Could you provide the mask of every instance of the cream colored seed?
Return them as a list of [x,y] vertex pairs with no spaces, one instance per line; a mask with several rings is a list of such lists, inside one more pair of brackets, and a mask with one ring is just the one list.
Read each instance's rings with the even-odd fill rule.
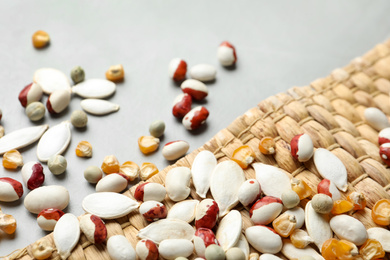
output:
[[140,174],[140,170],[139,166],[135,163],[130,161],[127,161],[120,166],[119,173],[121,173],[125,175],[129,178],[130,181],[134,181]]
[[80,110],[76,110],[72,112],[71,117],[71,122],[73,126],[77,128],[81,128],[86,127],[88,120],[87,114],[83,111]]
[[85,141],[80,141],[76,148],[76,155],[79,157],[85,157],[89,158],[92,157],[92,146],[89,142]]
[[298,195],[295,191],[291,190],[286,190],[288,191],[283,192],[281,196],[282,201],[284,206],[289,209],[296,207],[300,202],[300,199]]
[[207,260],[224,260],[225,258],[225,253],[223,249],[219,246],[214,244],[212,244],[207,247],[205,252],[205,256]]
[[34,243],[32,246],[32,250],[31,251],[34,257],[35,258],[39,260],[48,258],[52,255],[53,249],[53,248],[48,240],[44,238],[42,238]]
[[99,167],[95,166],[89,166],[84,172],[84,178],[90,183],[94,184],[96,183],[102,178],[103,174],[102,170]]
[[46,109],[43,103],[36,101],[37,102],[33,102],[27,106],[25,111],[26,113],[26,114],[31,121],[38,121],[42,119],[44,117]]
[[5,133],[4,128],[4,127],[0,125],[0,137],[1,139],[4,135],[4,131]]
[[324,214],[329,214],[333,207],[333,201],[331,197],[327,195],[323,194],[316,194],[312,199],[311,204],[313,208],[317,213]]
[[50,157],[48,161],[48,167],[51,172],[55,175],[59,175],[66,171],[67,165],[67,160],[61,155],[55,155],[51,157]]
[[71,77],[74,83],[79,83],[83,81],[85,77],[85,73],[82,67],[78,66],[74,67],[71,71]]

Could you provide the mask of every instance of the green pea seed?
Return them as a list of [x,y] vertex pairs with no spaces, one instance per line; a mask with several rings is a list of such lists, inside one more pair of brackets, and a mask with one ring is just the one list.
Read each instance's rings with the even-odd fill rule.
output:
[[76,110],[72,112],[71,117],[71,122],[74,127],[81,128],[85,127],[87,125],[88,119],[87,115],[84,111],[78,110]]
[[332,210],[334,202],[333,201],[331,197],[325,194],[317,194],[312,198],[311,203],[311,205],[316,212],[322,214],[328,214]]
[[164,133],[165,129],[165,125],[164,121],[160,120],[158,120],[151,123],[151,125],[149,127],[149,131],[151,135],[157,138],[161,137]]
[[28,117],[31,121],[36,121],[40,120],[44,117],[45,113],[45,106],[40,102],[33,102],[27,106],[25,111]]
[[229,249],[228,250],[226,253],[226,260],[246,260],[246,257],[244,253],[240,248],[236,247],[233,247]]
[[55,156],[51,156],[48,161],[48,167],[51,172],[55,175],[59,175],[66,171],[67,166],[67,162],[65,158],[61,155],[53,155]]
[[83,81],[85,77],[85,73],[82,67],[78,66],[74,67],[71,71],[71,77],[75,84],[76,82],[76,84]]
[[211,245],[210,245],[206,248],[205,253],[206,260],[224,260],[225,258],[225,253],[223,249],[220,246],[213,244]]
[[102,177],[103,174],[101,169],[99,167],[95,166],[88,166],[84,172],[84,177],[89,183],[93,183],[94,184],[98,182]]
[[300,202],[300,200],[299,196],[296,192],[292,190],[288,190],[288,191],[283,192],[281,196],[282,201],[284,206],[289,209],[296,207]]

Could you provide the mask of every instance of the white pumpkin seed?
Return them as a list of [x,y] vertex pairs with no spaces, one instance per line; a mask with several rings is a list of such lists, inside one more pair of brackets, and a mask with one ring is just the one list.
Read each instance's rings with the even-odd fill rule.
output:
[[165,181],[166,190],[168,195],[170,199],[176,202],[179,201],[186,199],[189,196],[191,189],[189,188],[191,175],[191,170],[187,167],[177,167],[172,169],[167,173]]
[[52,208],[62,210],[68,206],[69,200],[69,192],[65,187],[57,185],[52,185],[48,186],[43,186],[35,189],[28,193],[24,200],[24,204],[27,210],[32,213],[36,214],[40,213],[43,209]]
[[237,242],[234,246],[239,248],[243,251],[245,255],[245,259],[247,259],[249,258],[250,250],[248,242],[244,235],[241,232],[241,234],[238,241]]
[[113,103],[106,100],[96,99],[83,99],[80,104],[83,110],[91,114],[98,115],[105,115],[114,112],[118,111],[120,107],[118,104]]
[[338,237],[340,239],[344,239],[349,241],[353,243],[358,246],[362,245],[368,238],[368,235],[366,229],[362,223],[358,220],[353,217],[346,215],[338,215],[333,217],[330,221],[330,226],[333,231]]
[[55,126],[50,128],[41,138],[38,144],[37,149],[37,155],[38,159],[42,162],[47,162],[51,156],[62,154],[67,148],[69,144],[71,139],[70,123],[69,121],[65,121]]
[[269,165],[261,163],[255,163],[251,165],[255,170],[256,174],[256,178],[259,182],[262,190],[265,195],[280,198],[283,193],[287,190],[291,189],[290,179],[289,175],[282,170],[276,167]]
[[67,213],[60,218],[55,226],[53,233],[53,237],[58,253],[62,259],[66,259],[70,256],[71,252],[78,242],[80,235],[80,229],[79,222],[76,216],[70,213]]
[[246,229],[245,232],[246,237],[251,245],[253,247],[257,250],[262,253],[276,254],[281,250],[282,246],[282,240],[280,236],[274,231],[270,228],[265,226],[257,225],[256,226],[252,226]]
[[109,255],[112,260],[136,260],[136,253],[134,249],[130,243],[125,236],[121,235],[114,235],[109,238],[107,242],[107,251]]
[[164,259],[173,260],[179,257],[187,257],[191,255],[194,249],[194,246],[192,242],[188,240],[184,239],[166,239],[161,242],[158,249],[160,254]]
[[327,220],[325,215],[320,214],[315,211],[311,205],[311,204],[310,200],[306,205],[305,210],[305,223],[307,230],[308,233],[320,251],[321,251],[323,243],[327,240],[333,237],[333,234],[328,220]]
[[291,215],[295,216],[296,222],[295,230],[296,229],[300,229],[303,225],[305,220],[305,211],[300,207],[295,207],[295,208],[285,211],[285,213]]
[[348,191],[347,190],[347,172],[346,168],[339,158],[332,153],[326,149],[322,148],[318,148],[314,154],[314,162],[318,171],[322,177],[329,180],[335,184],[337,188],[344,192]]
[[56,69],[50,68],[43,68],[36,70],[33,77],[33,81],[37,83],[41,86],[44,93],[46,94],[50,94],[56,90],[65,90],[70,92],[71,91],[70,82],[66,75],[62,72]]
[[192,178],[194,186],[195,186],[196,192],[201,198],[205,198],[210,186],[210,181],[212,173],[215,168],[217,164],[217,160],[212,152],[205,150],[198,153],[193,162],[191,170],[192,174]]
[[221,217],[227,214],[229,210],[238,204],[238,191],[240,187],[245,181],[245,176],[243,171],[239,165],[233,161],[228,160],[220,163],[216,166],[212,174],[210,181],[210,187],[211,193],[214,199],[217,203],[219,207],[219,216]]
[[110,81],[103,79],[89,79],[87,80],[82,82],[72,87],[72,92],[84,98],[105,98],[111,96],[116,90],[116,84],[111,81]]
[[3,154],[8,151],[13,149],[17,149],[25,147],[37,141],[49,127],[48,125],[40,125],[42,126],[37,126],[24,128],[17,130],[3,136],[0,140],[0,155]]
[[313,257],[316,260],[325,260],[317,251],[310,247],[307,247],[303,249],[299,249],[294,246],[289,239],[284,239],[283,242],[283,246],[281,250],[282,253],[289,259],[299,259],[300,257],[309,256]]
[[94,193],[87,196],[83,199],[82,204],[83,209],[88,213],[93,214],[101,218],[106,219],[113,219],[121,217],[126,215],[139,207],[139,203],[135,201],[124,195],[112,192],[101,192],[97,193]]
[[385,252],[390,253],[390,231],[384,228],[378,227],[372,227],[374,228],[370,228],[367,230],[368,236],[368,238],[373,239],[374,239],[380,242]]
[[175,204],[173,206],[169,211],[167,217],[169,219],[179,219],[185,221],[189,223],[193,221],[195,217],[195,212],[196,208],[200,201],[196,200],[186,200]]
[[224,251],[226,251],[237,243],[241,235],[242,225],[242,217],[239,211],[235,210],[231,210],[220,222],[216,233],[216,237],[220,245]]
[[372,107],[370,107],[365,109],[364,114],[365,119],[370,126],[371,126],[378,131],[380,131],[385,128],[390,127],[390,125],[389,120],[388,120],[386,115],[380,110],[378,108]]
[[192,240],[194,236],[195,232],[194,228],[186,222],[182,220],[176,219],[163,219],[152,223],[147,226],[139,231],[137,236],[142,239],[148,239],[153,241],[154,243],[158,244],[162,241],[168,239],[183,239]]
[[260,260],[282,260],[282,258],[280,258],[274,255],[270,254],[262,254],[259,259]]

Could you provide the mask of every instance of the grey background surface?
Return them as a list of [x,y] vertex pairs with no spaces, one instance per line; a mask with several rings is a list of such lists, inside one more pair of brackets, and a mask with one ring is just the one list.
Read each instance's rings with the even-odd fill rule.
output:
[[[200,1],[43,1],[1,0],[0,5],[0,91],[0,107],[3,111],[2,124],[7,132],[34,125],[26,116],[17,98],[21,89],[32,81],[34,71],[43,67],[57,68],[68,75],[73,66],[80,65],[85,69],[87,78],[104,78],[105,71],[112,65],[123,64],[126,75],[125,81],[117,85],[117,93],[108,99],[121,105],[120,111],[103,117],[89,116],[88,127],[84,130],[72,129],[72,141],[64,155],[68,161],[68,169],[64,175],[54,177],[44,164],[46,176],[45,185],[62,185],[69,189],[71,201],[66,211],[78,215],[82,214],[81,201],[88,194],[94,192],[94,186],[83,179],[83,170],[90,165],[100,166],[104,157],[110,154],[115,154],[121,163],[130,160],[140,165],[144,162],[153,162],[161,169],[170,164],[161,156],[161,149],[149,156],[145,156],[138,150],[137,139],[142,135],[148,135],[148,126],[154,120],[161,119],[166,122],[166,133],[161,141],[161,146],[170,141],[182,139],[190,143],[190,152],[202,145],[237,117],[267,97],[286,90],[291,87],[305,85],[319,77],[326,76],[335,68],[344,66],[352,59],[364,53],[390,36],[390,1],[359,1],[353,0],[335,1]],[[217,80],[209,86],[209,95],[203,103],[210,112],[207,124],[198,131],[189,132],[171,115],[172,101],[182,90],[168,78],[168,62],[175,57],[182,57],[191,66],[200,63],[210,63],[218,68]],[[23,200],[27,192],[26,188],[23,198],[13,203],[0,203],[3,211],[16,217],[18,225],[17,232],[13,235],[0,234],[0,256],[27,245],[47,234],[36,224],[36,216],[27,212],[23,205]],[[216,47],[224,40],[228,40],[237,48],[238,62],[235,70],[227,70],[220,66],[216,58]],[[52,126],[69,119],[73,110],[80,109],[81,98],[74,96],[67,110],[57,117],[46,115],[43,123]],[[35,50],[31,43],[31,35],[38,29],[47,31],[51,37],[51,45],[43,50]],[[93,157],[89,159],[77,158],[74,152],[77,142],[87,139],[93,146]],[[36,145],[32,145],[22,151],[25,162],[36,160]],[[11,177],[21,181],[21,171],[8,171],[0,166],[0,177]]]

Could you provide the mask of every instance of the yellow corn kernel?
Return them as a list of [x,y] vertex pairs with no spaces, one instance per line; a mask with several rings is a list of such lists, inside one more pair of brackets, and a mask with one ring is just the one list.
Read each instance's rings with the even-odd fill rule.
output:
[[351,211],[353,208],[354,207],[352,203],[346,200],[339,200],[335,201],[332,209],[331,212],[333,215],[337,215],[345,213]]
[[359,252],[364,258],[365,259],[376,259],[381,258],[385,256],[385,252],[380,242],[374,239],[367,239],[365,243],[361,246]]
[[143,154],[149,154],[157,150],[158,146],[159,148],[160,141],[159,139],[152,136],[141,136],[138,140],[139,149],[140,149]]
[[15,231],[17,226],[15,218],[11,215],[2,213],[1,208],[0,209],[0,230],[8,234],[13,234]]
[[276,218],[272,223],[272,225],[274,229],[279,235],[283,237],[287,237],[290,236],[295,229],[296,225],[296,219],[294,215],[291,215],[284,213],[283,214]]
[[375,223],[379,225],[386,226],[390,225],[390,200],[388,199],[383,199],[378,201],[377,201],[373,207],[371,213],[372,218]]
[[21,154],[16,150],[10,150],[3,155],[3,159],[2,164],[3,162],[3,167],[7,169],[16,169],[19,167],[23,166],[23,158]]
[[120,63],[119,65],[115,65],[111,66],[110,67],[106,72],[105,74],[107,79],[108,80],[116,82],[121,81],[124,79],[124,70],[122,65]]
[[308,197],[312,194],[312,189],[307,185],[305,181],[295,178],[294,177],[291,181],[291,186],[293,191],[295,191],[298,195],[300,199],[300,200],[304,199]]
[[248,145],[244,145],[239,147],[234,151],[231,159],[237,163],[243,169],[247,169],[248,167],[254,160],[255,155],[253,151]]
[[145,181],[146,180],[155,175],[159,172],[158,168],[152,163],[146,162],[141,165],[140,174],[141,179]]
[[364,195],[362,193],[358,192],[352,192],[347,196],[347,200],[352,203],[354,207],[353,209],[356,210],[363,210],[366,206],[366,199]]
[[314,242],[312,238],[309,236],[307,232],[301,229],[295,229],[290,236],[290,239],[293,245],[297,248],[302,249],[309,245],[309,244]]
[[262,138],[259,144],[259,149],[262,154],[274,154],[275,152],[275,143],[273,138],[271,137],[266,137]]
[[104,173],[109,174],[114,173],[118,173],[120,168],[120,166],[119,162],[115,156],[113,155],[109,155],[104,158],[101,168],[102,169]]
[[135,163],[131,161],[127,161],[121,165],[119,171],[121,173],[125,175],[129,178],[130,181],[134,181],[139,175],[140,174],[140,170],[139,166]]
[[32,39],[33,46],[36,48],[41,48],[45,47],[49,44],[50,40],[49,34],[47,32],[40,30],[38,30],[33,34]]
[[75,151],[77,156],[80,157],[92,157],[92,146],[89,142],[85,141],[80,141],[77,146]]

